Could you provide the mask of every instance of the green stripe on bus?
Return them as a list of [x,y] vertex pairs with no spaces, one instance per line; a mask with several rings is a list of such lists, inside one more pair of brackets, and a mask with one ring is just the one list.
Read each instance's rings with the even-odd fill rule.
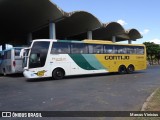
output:
[[89,61],[87,62],[96,69],[99,70],[106,69],[97,59],[94,55],[90,54],[83,54],[83,57],[87,60],[85,61]]
[[69,55],[74,61],[78,66],[86,70],[97,70],[95,68],[90,65],[84,57],[80,54],[69,54]]

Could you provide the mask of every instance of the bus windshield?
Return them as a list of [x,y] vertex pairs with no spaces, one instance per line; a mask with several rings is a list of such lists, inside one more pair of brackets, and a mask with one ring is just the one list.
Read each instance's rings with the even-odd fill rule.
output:
[[39,42],[34,42],[32,47],[31,50],[29,58],[29,68],[32,68],[43,67],[45,64],[48,51],[50,42],[46,41],[43,41]]

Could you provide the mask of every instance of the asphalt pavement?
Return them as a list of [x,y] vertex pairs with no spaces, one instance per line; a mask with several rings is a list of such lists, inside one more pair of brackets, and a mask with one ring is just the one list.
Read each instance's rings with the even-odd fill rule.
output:
[[36,80],[27,81],[20,73],[20,75],[2,76],[0,78],[0,111],[139,111],[147,98],[156,88],[160,87],[160,66],[149,66],[147,70],[142,71],[138,71],[132,74],[127,74],[121,75],[114,73],[93,75],[77,76],[67,77],[62,80],[52,80],[51,78]]

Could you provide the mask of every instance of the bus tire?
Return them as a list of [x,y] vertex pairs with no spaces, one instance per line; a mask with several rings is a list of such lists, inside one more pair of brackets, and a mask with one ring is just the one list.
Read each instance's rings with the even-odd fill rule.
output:
[[127,73],[129,74],[133,73],[135,69],[133,65],[132,64],[128,66],[127,69]]
[[65,74],[64,70],[61,68],[57,68],[53,70],[55,71],[52,72],[52,75],[53,79],[58,80],[63,79],[63,78]]
[[122,66],[119,66],[118,72],[119,74],[123,74],[127,73],[127,69],[126,69],[125,65],[120,65]]

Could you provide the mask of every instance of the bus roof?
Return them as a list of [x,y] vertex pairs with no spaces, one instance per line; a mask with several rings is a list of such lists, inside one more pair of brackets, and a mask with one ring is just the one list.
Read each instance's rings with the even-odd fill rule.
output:
[[85,43],[100,44],[104,44],[119,45],[134,46],[146,46],[143,44],[132,44],[118,43],[114,43],[110,41],[102,40],[96,40],[84,39],[83,41],[73,40],[63,40],[49,39],[37,39],[32,41],[34,41],[34,42],[38,41],[42,41],[57,42],[62,42],[77,43]]

